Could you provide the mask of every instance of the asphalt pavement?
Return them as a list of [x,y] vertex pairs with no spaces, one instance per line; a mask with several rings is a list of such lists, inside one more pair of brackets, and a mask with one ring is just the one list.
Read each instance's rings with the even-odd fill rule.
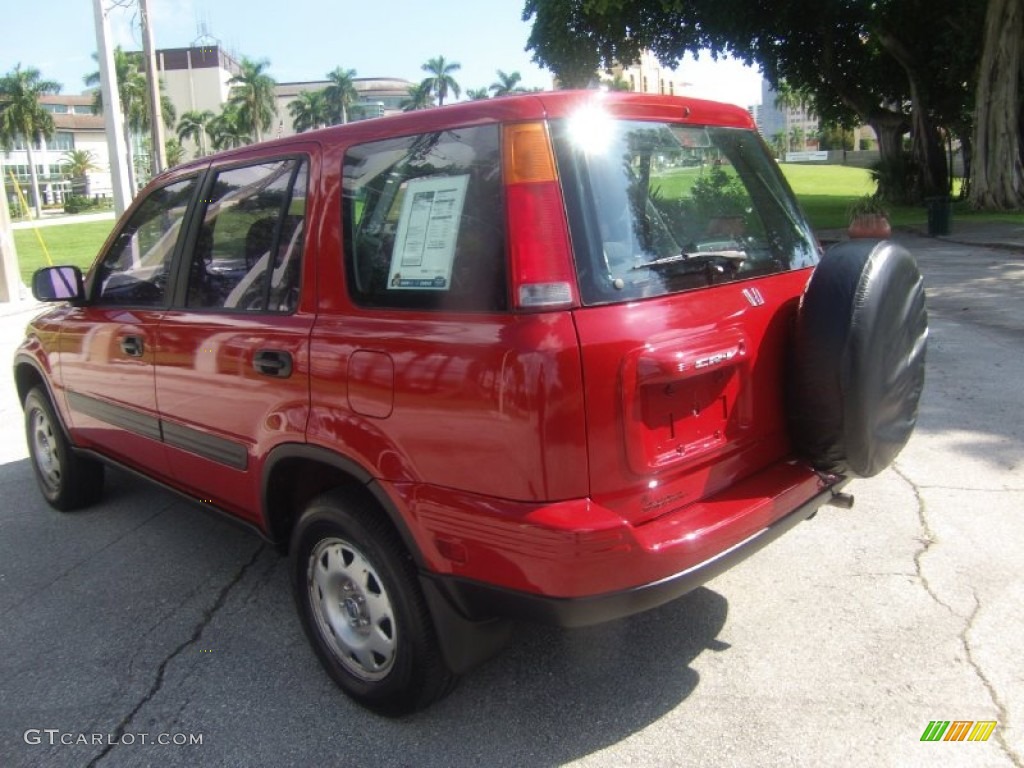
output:
[[[428,711],[396,721],[375,717],[349,702],[321,671],[294,617],[283,561],[254,535],[125,473],[110,472],[105,500],[89,510],[63,515],[49,509],[36,491],[12,380],[0,376],[0,766],[230,766],[339,765],[368,766],[823,766],[1024,766],[1024,514],[1024,424],[1019,403],[1024,371],[1024,224],[955,231],[943,240],[900,231],[894,236],[916,255],[926,280],[930,318],[927,382],[916,433],[891,470],[848,486],[857,499],[853,510],[826,509],[752,558],[679,601],[639,616],[582,631],[520,625],[507,651],[465,678],[453,694]],[[931,721],[995,721],[988,741],[920,741]],[[0,359],[9,360],[33,307],[0,305]]]

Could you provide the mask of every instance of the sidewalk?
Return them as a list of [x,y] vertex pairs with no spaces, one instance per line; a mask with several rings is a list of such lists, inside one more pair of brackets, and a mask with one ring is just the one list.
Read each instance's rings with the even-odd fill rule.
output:
[[114,212],[110,210],[101,212],[84,214],[66,214],[61,211],[44,211],[41,220],[24,220],[11,223],[12,230],[29,229],[39,227],[59,226],[65,224],[79,223],[108,220],[114,220]]

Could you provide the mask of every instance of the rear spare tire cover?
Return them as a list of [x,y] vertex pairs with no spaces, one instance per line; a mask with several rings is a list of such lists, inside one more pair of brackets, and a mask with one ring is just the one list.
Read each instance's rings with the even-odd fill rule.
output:
[[800,303],[794,334],[792,377],[787,390],[789,424],[795,449],[819,470],[869,478],[889,466],[910,437],[916,422],[919,399],[923,388],[926,342],[928,329],[923,282],[914,258],[902,247],[888,241],[848,241],[831,248],[816,267]]

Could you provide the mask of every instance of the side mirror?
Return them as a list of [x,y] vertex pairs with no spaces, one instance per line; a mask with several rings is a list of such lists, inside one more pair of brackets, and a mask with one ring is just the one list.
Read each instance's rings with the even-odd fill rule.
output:
[[79,268],[74,266],[59,266],[39,269],[34,273],[32,281],[32,293],[37,300],[45,302],[60,301],[81,301],[84,297],[84,284],[82,274]]

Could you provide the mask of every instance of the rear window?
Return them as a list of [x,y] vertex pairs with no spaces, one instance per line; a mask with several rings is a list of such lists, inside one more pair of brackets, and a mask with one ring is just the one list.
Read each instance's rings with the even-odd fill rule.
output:
[[347,282],[350,294],[356,303],[368,307],[455,311],[495,311],[507,308],[504,212],[498,125],[491,125],[442,131],[358,145],[346,151],[343,170],[343,212]]
[[668,294],[810,266],[817,262],[818,250],[814,238],[778,168],[754,132],[740,129],[619,120],[596,113],[575,119],[554,121],[551,127],[568,210],[582,298],[585,304],[599,304]]

